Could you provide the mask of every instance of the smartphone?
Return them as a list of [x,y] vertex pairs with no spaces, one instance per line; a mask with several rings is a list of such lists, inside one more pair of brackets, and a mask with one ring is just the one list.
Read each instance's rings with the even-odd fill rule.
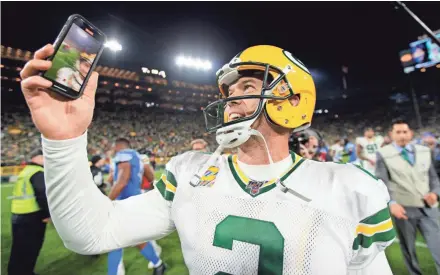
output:
[[55,53],[46,60],[52,61],[52,67],[40,75],[45,78],[53,82],[51,90],[71,99],[76,99],[82,96],[88,80],[96,65],[103,51],[106,38],[105,34],[80,15],[75,14],[70,16],[54,43]]

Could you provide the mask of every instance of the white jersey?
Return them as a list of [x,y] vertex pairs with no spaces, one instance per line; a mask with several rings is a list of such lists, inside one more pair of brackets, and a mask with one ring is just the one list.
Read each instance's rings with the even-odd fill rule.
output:
[[59,83],[76,91],[80,91],[83,81],[79,72],[80,71],[76,71],[71,68],[67,67],[63,67],[57,71],[56,81]]
[[[376,136],[371,139],[367,139],[366,137],[358,137],[356,140],[356,144],[358,144],[363,147],[362,148],[362,153],[365,157],[374,161],[376,161],[376,154],[377,152],[381,147],[384,141],[383,137],[379,136]],[[376,173],[375,172],[375,166],[371,165],[369,161],[363,160],[359,160],[361,166],[372,174]]]
[[322,275],[347,274],[353,270],[361,270],[367,267],[379,253],[392,243],[395,236],[388,208],[389,195],[384,184],[352,164],[322,163],[304,159],[293,154],[286,170],[282,173],[281,180],[290,191],[283,192],[279,181],[264,179],[253,179],[244,173],[235,155],[223,155],[205,173],[199,186],[195,187],[189,184],[190,179],[208,159],[209,155],[198,152],[188,152],[172,158],[153,191],[121,201],[111,201],[94,188],[87,164],[86,135],[67,141],[50,141],[43,139],[47,195],[52,219],[66,246],[77,253],[86,254],[104,253],[108,251],[163,237],[177,229],[186,265],[191,274],[301,274]]
[[141,154],[140,156],[141,160],[144,165],[146,164],[149,165],[150,163],[149,157],[145,154]]
[[333,155],[333,160],[334,162],[338,162],[340,161],[339,157],[340,155],[340,151],[341,153],[344,149],[345,148],[338,143],[333,144],[330,148],[330,150],[334,152]]

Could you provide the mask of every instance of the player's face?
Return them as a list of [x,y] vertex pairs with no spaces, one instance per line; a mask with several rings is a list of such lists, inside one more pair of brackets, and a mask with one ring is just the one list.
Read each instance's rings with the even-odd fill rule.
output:
[[120,144],[116,143],[113,143],[112,150],[110,150],[114,153],[113,154],[119,153],[118,152],[122,149]]
[[319,146],[319,142],[317,138],[313,136],[311,136],[310,135],[309,140],[306,145],[306,146],[308,150],[310,155],[314,156],[316,153]]
[[426,137],[423,138],[423,143],[429,146],[435,145],[436,141],[434,137],[430,136]]
[[37,155],[39,156],[35,156],[33,159],[33,162],[38,163],[36,164],[44,165],[44,157],[41,155]]
[[412,132],[407,124],[395,124],[391,132],[391,137],[392,139],[397,145],[402,147],[405,146],[411,141],[412,137]]
[[91,66],[90,65],[88,62],[84,61],[82,62],[80,62],[80,74],[84,77],[86,76],[89,71]]
[[374,130],[370,129],[369,129],[367,130],[366,130],[364,134],[365,136],[366,137],[370,139],[374,137]]
[[105,164],[105,159],[101,159],[94,165],[99,168],[100,167],[104,166]]
[[204,144],[199,142],[200,143],[197,143],[193,144],[192,149],[192,150],[197,151],[205,151],[205,146]]
[[[228,98],[230,98],[247,95],[260,95],[263,85],[263,81],[257,78],[251,77],[243,77],[229,87],[229,94]],[[245,117],[252,115],[256,110],[261,99],[240,99],[238,100],[229,101],[227,105],[225,110],[229,117],[229,121],[231,121],[238,118]]]

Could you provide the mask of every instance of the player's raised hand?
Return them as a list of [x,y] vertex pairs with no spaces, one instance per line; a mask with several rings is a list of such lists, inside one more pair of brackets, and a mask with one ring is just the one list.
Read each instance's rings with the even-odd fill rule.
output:
[[52,82],[43,78],[38,75],[39,71],[45,71],[52,67],[52,62],[44,60],[54,53],[54,47],[49,44],[39,50],[35,53],[34,58],[26,64],[20,74],[22,79],[21,84],[22,91],[32,116],[33,122],[45,138],[56,140],[60,140],[74,138],[83,134],[91,123],[95,102],[95,94],[97,86],[98,75],[95,71],[90,77],[82,97],[75,100],[69,100],[47,89],[52,86]]

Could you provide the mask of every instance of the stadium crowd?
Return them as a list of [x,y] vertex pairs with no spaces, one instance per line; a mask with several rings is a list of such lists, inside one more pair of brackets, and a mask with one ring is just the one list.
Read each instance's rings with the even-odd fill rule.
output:
[[[155,156],[158,163],[164,163],[170,157],[191,149],[191,142],[195,139],[202,138],[207,141],[208,147],[212,150],[216,147],[215,136],[206,133],[204,120],[202,112],[168,111],[157,108],[146,108],[137,110],[123,109],[111,111],[96,110],[94,119],[89,131],[89,156],[100,154],[106,154],[111,148],[112,142],[119,137],[128,137],[133,147]],[[314,116],[313,127],[318,130],[323,137],[325,145],[330,148],[338,139],[345,138],[354,143],[356,138],[363,135],[365,127],[373,127],[376,133],[383,136],[387,135],[390,121],[396,116],[393,110],[377,109],[370,112],[367,117],[364,113],[358,113],[347,115],[328,115]],[[40,143],[40,135],[31,120],[30,114],[19,109],[3,113],[1,119],[1,136],[2,140],[1,159],[2,166],[9,165],[15,165],[23,163],[30,150]],[[434,134],[438,140],[440,131],[439,118],[433,118],[431,112],[423,112],[424,126],[414,134],[415,141],[419,143],[423,133],[429,132]],[[416,126],[415,119],[409,121]]]
[[[140,150],[144,150],[160,158],[167,158],[188,150],[193,139],[203,138],[210,144],[215,144],[213,137],[205,133],[203,117],[200,112],[193,113],[183,112],[165,112],[152,109],[145,109],[139,111],[121,110],[116,112],[102,111],[96,111],[92,126],[89,130],[89,155],[105,154],[111,147],[113,141],[119,137],[129,137],[132,147]],[[2,114],[1,122],[2,132],[2,149],[1,157],[2,165],[16,165],[22,163],[30,150],[40,143],[40,135],[32,122],[29,113],[16,111]]]

